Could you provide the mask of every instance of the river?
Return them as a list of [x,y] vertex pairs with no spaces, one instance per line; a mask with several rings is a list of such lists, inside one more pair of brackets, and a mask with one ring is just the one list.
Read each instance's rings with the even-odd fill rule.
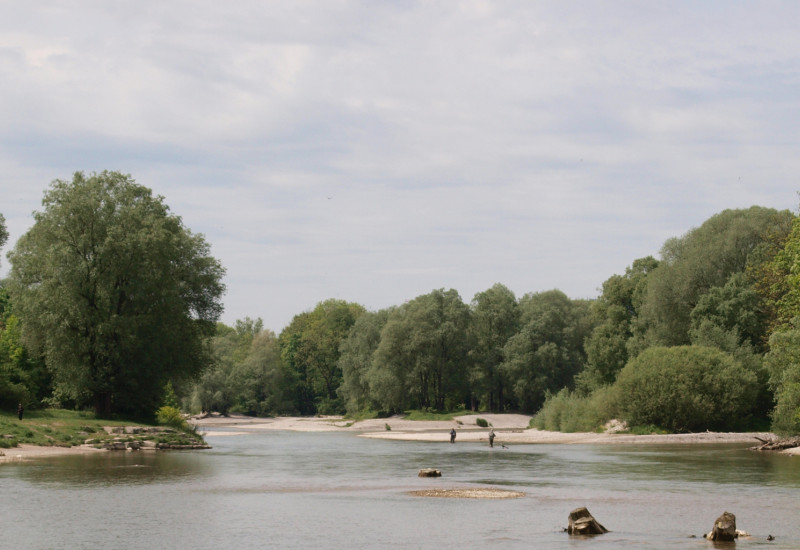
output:
[[[735,544],[737,548],[800,549],[800,457],[751,452],[739,445],[519,445],[489,449],[485,444],[382,441],[341,433],[264,432],[223,436],[224,431],[209,431],[211,450],[188,452],[122,452],[45,458],[0,466],[0,547],[19,549],[120,549],[159,548],[184,549],[327,548],[357,549],[392,548],[592,548],[713,548],[702,536],[724,510],[736,514],[738,527],[754,535]],[[523,498],[503,500],[431,498],[410,495],[414,489],[492,486],[525,492]],[[588,539],[573,539],[563,532],[570,510],[583,505],[611,532]],[[442,470],[442,478],[417,478],[417,471],[428,466]]]

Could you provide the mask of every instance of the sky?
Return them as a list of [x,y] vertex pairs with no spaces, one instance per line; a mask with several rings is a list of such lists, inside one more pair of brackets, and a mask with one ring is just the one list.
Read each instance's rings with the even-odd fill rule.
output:
[[297,315],[330,298],[360,303],[371,311],[403,303],[438,288],[456,289],[465,302],[499,282],[519,296],[558,288],[573,298],[596,298],[604,280],[625,270],[636,258],[657,254],[666,239],[682,235],[722,210],[757,205],[797,212],[800,163],[800,2],[748,1],[438,1],[260,0],[214,1],[0,0],[0,207],[10,235],[0,260],[0,278],[9,272],[7,253],[29,228],[51,182],[80,172],[122,171],[160,195],[191,231],[203,234],[226,271],[223,322],[259,317],[277,333]]

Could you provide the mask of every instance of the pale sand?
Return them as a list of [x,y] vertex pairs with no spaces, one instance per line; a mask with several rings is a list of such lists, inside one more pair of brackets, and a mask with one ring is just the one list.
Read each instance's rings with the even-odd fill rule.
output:
[[[709,432],[685,434],[650,435],[635,435],[591,432],[571,433],[554,432],[528,428],[531,416],[518,414],[481,414],[459,416],[450,421],[409,421],[400,416],[351,422],[337,416],[305,417],[282,417],[261,419],[237,415],[226,417],[217,416],[191,420],[201,431],[203,427],[235,427],[235,431],[206,432],[206,437],[215,437],[233,433],[237,434],[276,430],[315,432],[331,431],[352,432],[363,437],[379,439],[413,441],[449,442],[449,430],[454,427],[457,432],[456,442],[488,442],[488,429],[477,426],[476,419],[483,418],[492,426],[496,434],[495,447],[510,444],[558,443],[563,444],[598,443],[660,443],[667,444],[728,443],[747,443],[756,446],[759,442],[757,438],[768,439],[776,437],[769,433],[731,433]],[[795,448],[791,454],[800,454],[800,448]]]

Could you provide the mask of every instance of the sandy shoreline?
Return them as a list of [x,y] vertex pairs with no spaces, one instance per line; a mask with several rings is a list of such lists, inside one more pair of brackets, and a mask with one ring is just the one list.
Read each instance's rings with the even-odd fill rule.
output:
[[[487,442],[488,429],[477,426],[475,414],[456,417],[453,421],[410,421],[398,416],[394,417],[351,422],[336,416],[324,417],[282,417],[262,419],[233,415],[229,417],[212,417],[191,420],[201,431],[203,427],[227,428],[231,430],[207,432],[208,437],[278,430],[312,432],[338,431],[355,433],[362,437],[391,440],[445,442],[449,441],[448,431],[454,427],[457,432],[457,442]],[[746,443],[754,446],[759,443],[757,438],[768,439],[775,438],[774,434],[761,432],[755,433],[727,433],[715,432],[657,435],[637,435],[587,432],[581,433],[566,433],[529,429],[530,416],[517,414],[481,414],[480,416],[492,425],[496,435],[495,444],[526,444],[547,443],[570,444],[679,444]],[[788,454],[800,454],[800,448],[788,450]]]
[[[405,441],[449,442],[449,430],[454,427],[457,432],[456,442],[482,442],[488,444],[488,429],[477,426],[475,414],[460,416],[451,421],[411,421],[399,416],[353,422],[337,416],[257,418],[240,415],[233,415],[226,417],[214,415],[204,418],[194,418],[190,420],[213,446],[213,439],[220,437],[249,434],[266,431],[345,432],[368,438]],[[480,417],[490,423],[496,434],[495,445],[534,444],[698,444],[725,443],[744,443],[755,447],[759,442],[757,438],[767,439],[776,438],[772,433],[727,433],[711,432],[684,434],[650,435],[636,435],[588,432],[584,433],[565,433],[528,429],[531,416],[516,414],[481,414]],[[0,464],[52,456],[109,452],[88,446],[70,447],[44,447],[24,444],[15,448],[1,449]],[[780,452],[800,456],[800,447]],[[214,428],[210,432],[203,428]]]

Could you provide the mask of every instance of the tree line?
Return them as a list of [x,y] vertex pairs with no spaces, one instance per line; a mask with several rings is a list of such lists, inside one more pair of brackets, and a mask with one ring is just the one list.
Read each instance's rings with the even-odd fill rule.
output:
[[[465,302],[455,289],[436,289],[396,306],[372,312],[357,303],[331,299],[295,316],[279,335],[264,327],[260,319],[244,318],[230,326],[220,323],[223,267],[213,258],[202,236],[192,234],[163,202],[126,175],[106,172],[52,183],[33,225],[9,254],[12,269],[0,292],[0,407],[9,408],[20,402],[94,408],[98,414],[147,414],[163,401],[167,384],[176,391],[185,410],[235,412],[257,415],[348,413],[355,416],[386,415],[413,409],[445,411],[462,409],[535,413],[538,426],[559,429],[592,429],[612,418],[676,431],[757,427],[769,420],[780,433],[800,433],[800,221],[792,212],[759,207],[722,211],[681,236],[666,240],[658,257],[635,258],[625,272],[608,277],[595,300],[573,300],[557,289],[518,296],[499,282]],[[0,216],[0,245],[8,238]]]

